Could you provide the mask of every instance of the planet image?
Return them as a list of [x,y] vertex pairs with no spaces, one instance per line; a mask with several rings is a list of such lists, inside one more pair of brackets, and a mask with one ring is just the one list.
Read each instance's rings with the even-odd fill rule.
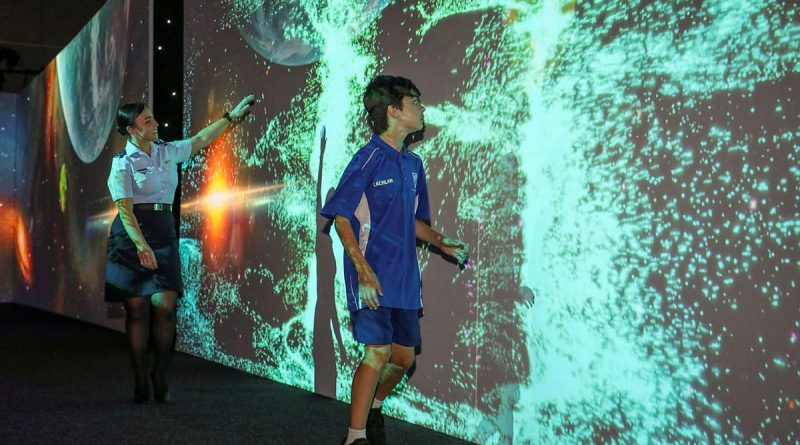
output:
[[299,66],[313,63],[319,60],[322,54],[324,29],[349,29],[353,35],[358,34],[380,15],[381,11],[388,5],[389,0],[355,0],[351,2],[327,2],[291,0],[287,1],[264,1],[257,7],[248,6],[246,10],[234,0],[234,16],[238,17],[236,26],[244,40],[261,56],[274,63],[287,66]]
[[103,150],[113,127],[124,78],[128,46],[128,17],[130,6],[130,0],[112,0],[105,5],[67,46],[58,54],[56,61],[61,102],[68,133],[75,152],[81,161],[88,163],[93,162]]

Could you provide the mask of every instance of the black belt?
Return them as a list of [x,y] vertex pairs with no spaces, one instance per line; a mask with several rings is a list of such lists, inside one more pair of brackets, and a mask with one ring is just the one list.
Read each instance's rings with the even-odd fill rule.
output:
[[172,204],[154,203],[143,203],[141,204],[134,204],[133,208],[139,210],[162,211],[167,211],[172,212]]

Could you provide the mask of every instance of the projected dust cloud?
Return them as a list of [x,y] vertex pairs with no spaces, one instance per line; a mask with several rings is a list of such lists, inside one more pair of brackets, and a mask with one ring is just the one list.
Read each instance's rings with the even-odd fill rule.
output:
[[368,139],[359,95],[371,77],[382,72],[410,77],[420,87],[426,107],[427,135],[412,148],[426,161],[435,227],[469,242],[472,258],[463,270],[433,254],[421,252],[425,306],[422,349],[413,375],[385,405],[390,415],[479,443],[796,443],[800,429],[797,337],[800,326],[798,220],[798,108],[800,25],[793,2],[755,1],[660,2],[477,1],[185,1],[186,127],[195,132],[252,91],[261,101],[254,120],[237,128],[185,167],[181,248],[188,293],[181,306],[181,347],[189,352],[286,383],[347,400],[352,372],[362,353],[350,334],[340,268],[342,254],[339,240],[326,234],[318,209],[353,153]]

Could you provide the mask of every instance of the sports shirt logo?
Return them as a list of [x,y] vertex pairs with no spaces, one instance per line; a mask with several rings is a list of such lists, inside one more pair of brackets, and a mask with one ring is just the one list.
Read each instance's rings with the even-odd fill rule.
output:
[[389,178],[387,179],[376,181],[373,183],[373,187],[378,187],[390,184],[394,182],[392,178]]

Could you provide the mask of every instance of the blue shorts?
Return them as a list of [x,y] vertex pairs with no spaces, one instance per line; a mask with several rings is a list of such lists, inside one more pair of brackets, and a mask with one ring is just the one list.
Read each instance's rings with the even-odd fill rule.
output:
[[408,347],[414,347],[421,344],[419,313],[417,309],[410,310],[385,307],[378,307],[375,311],[367,308],[356,311],[351,311],[351,320],[354,337],[358,342],[368,345],[387,345],[394,343]]

